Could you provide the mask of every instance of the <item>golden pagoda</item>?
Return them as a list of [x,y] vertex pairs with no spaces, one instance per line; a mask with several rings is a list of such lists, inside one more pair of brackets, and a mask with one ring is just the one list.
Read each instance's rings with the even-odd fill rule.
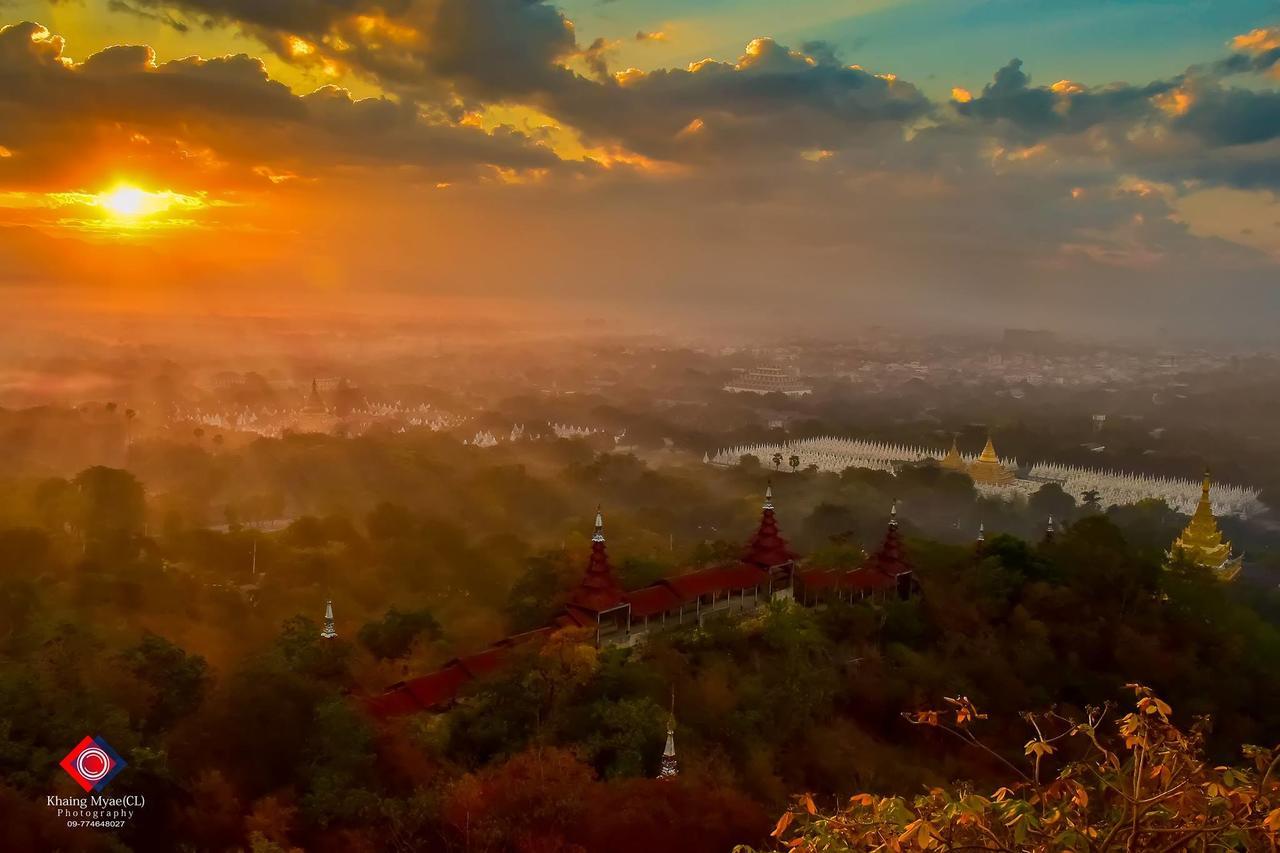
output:
[[967,474],[967,466],[959,452],[954,436],[950,448],[940,463],[941,468]]
[[1014,472],[1002,464],[994,448],[992,439],[989,435],[986,444],[976,461],[968,466],[968,473],[976,483],[991,485],[1003,486],[1012,484],[1015,479]]
[[1182,556],[1195,564],[1213,570],[1222,580],[1233,580],[1241,570],[1242,558],[1231,554],[1231,542],[1224,540],[1212,511],[1210,496],[1211,480],[1207,470],[1203,481],[1201,497],[1189,523],[1174,543],[1169,553],[1170,557]]

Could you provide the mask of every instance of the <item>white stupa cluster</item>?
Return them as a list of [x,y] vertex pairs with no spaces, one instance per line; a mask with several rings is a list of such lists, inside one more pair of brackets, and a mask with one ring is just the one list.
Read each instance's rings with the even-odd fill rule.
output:
[[[827,436],[823,436],[775,444],[742,445],[704,455],[704,462],[720,466],[735,466],[744,455],[756,456],[764,466],[781,470],[803,470],[815,465],[821,471],[838,473],[850,467],[894,472],[896,464],[923,462],[929,460],[941,461],[946,453],[925,447]],[[1006,466],[1017,467],[1017,459],[1000,459]],[[792,466],[790,462],[792,456],[799,457],[799,466]],[[970,455],[963,457],[967,463],[974,461],[978,457]],[[774,465],[775,459],[780,453],[781,465]]]
[[[1067,493],[1079,497],[1084,491],[1096,491],[1103,506],[1131,504],[1149,498],[1162,499],[1172,510],[1189,515],[1194,511],[1201,495],[1202,480],[1108,471],[1042,462],[1033,464],[1027,472],[1027,479],[1036,483],[1057,482]],[[1264,512],[1266,508],[1256,488],[1215,482],[1210,489],[1210,501],[1214,515],[1247,518]]]
[[499,443],[499,440],[493,433],[486,430],[481,430],[476,433],[472,439],[464,440],[464,444],[469,444],[476,447],[487,448],[495,446]]
[[351,411],[339,418],[328,408],[309,402],[305,407],[236,407],[207,411],[200,407],[176,410],[170,417],[171,423],[187,423],[217,431],[250,433],[266,437],[279,437],[287,431],[326,431],[341,419],[350,433],[358,433],[376,423],[399,422],[399,433],[412,428],[426,428],[435,432],[451,430],[465,423],[469,418],[438,410],[428,404],[405,405],[397,401],[393,403],[370,403]]
[[[493,447],[504,442],[512,443],[524,440],[537,441],[552,435],[559,439],[575,439],[607,434],[605,430],[597,428],[554,423],[549,425],[551,433],[545,437],[543,433],[528,433],[524,424],[514,424],[505,438],[488,430],[478,430],[472,438],[464,440],[464,444],[485,448]],[[627,434],[624,429],[620,434],[612,436],[616,445]]]
[[549,425],[553,433],[559,438],[583,438],[602,433],[603,430],[590,427],[579,426],[564,424],[554,423]]
[[[1047,483],[1057,483],[1080,504],[1085,492],[1096,491],[1101,507],[1132,504],[1145,499],[1160,499],[1177,512],[1189,514],[1195,510],[1201,491],[1201,480],[1099,470],[1036,461],[1023,468],[1015,458],[999,457],[998,464],[1009,471],[1025,471],[1002,482],[974,482],[980,494],[1011,500],[1027,497]],[[737,466],[744,455],[755,456],[764,467],[786,473],[816,467],[819,471],[838,473],[850,467],[895,472],[898,466],[932,460],[945,466],[972,470],[979,457],[971,455],[953,455],[948,466],[948,452],[927,447],[826,436],[781,443],[746,444],[704,455],[704,463],[725,467]],[[1266,511],[1257,488],[1224,483],[1213,483],[1211,497],[1213,513],[1247,518]]]

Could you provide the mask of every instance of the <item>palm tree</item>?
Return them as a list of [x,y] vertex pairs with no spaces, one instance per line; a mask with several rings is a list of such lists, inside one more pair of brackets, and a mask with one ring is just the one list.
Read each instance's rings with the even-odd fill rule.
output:
[[780,452],[775,452],[772,457],[772,460],[775,467],[775,470],[779,469],[783,461],[783,454]]
[[800,465],[801,461],[800,456],[792,454],[789,459],[789,464],[793,471],[793,473],[797,471]]

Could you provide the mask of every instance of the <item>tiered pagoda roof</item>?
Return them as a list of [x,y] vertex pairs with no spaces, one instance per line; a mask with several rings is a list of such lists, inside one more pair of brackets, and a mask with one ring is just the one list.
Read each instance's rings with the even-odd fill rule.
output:
[[900,575],[912,573],[912,568],[905,556],[905,551],[897,520],[896,506],[891,509],[890,520],[883,540],[879,549],[871,554],[862,567],[890,578],[896,578]]
[[603,531],[602,513],[598,509],[595,521],[595,531],[592,538],[591,552],[585,574],[578,588],[569,596],[569,606],[594,614],[605,612],[625,604],[625,592],[619,582],[608,558]]
[[1180,554],[1196,564],[1212,570],[1225,580],[1232,580],[1241,570],[1241,558],[1232,556],[1231,542],[1224,539],[1213,512],[1210,499],[1211,481],[1209,474],[1206,470],[1202,486],[1201,497],[1191,520],[1171,548],[1170,556]]
[[770,484],[766,489],[760,524],[743,553],[742,562],[763,569],[768,569],[794,562],[798,555],[791,550],[786,540],[780,535],[772,500],[772,489]]

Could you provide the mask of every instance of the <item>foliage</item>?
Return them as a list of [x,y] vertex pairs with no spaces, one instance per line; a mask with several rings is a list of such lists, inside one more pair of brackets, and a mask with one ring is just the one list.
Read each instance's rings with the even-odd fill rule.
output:
[[359,643],[379,658],[399,658],[407,654],[414,642],[420,638],[438,639],[440,635],[440,626],[430,611],[425,609],[405,612],[392,608],[379,620],[366,623],[358,633]]
[[1204,733],[1209,722],[1201,717],[1186,732],[1171,721],[1171,707],[1145,686],[1130,684],[1136,698],[1134,710],[1113,721],[1110,706],[1090,707],[1082,718],[1068,717],[1055,710],[1023,714],[1031,736],[1024,746],[1025,769],[1011,763],[974,733],[978,724],[987,719],[965,696],[947,700],[950,708],[908,713],[909,722],[942,732],[979,751],[1007,769],[1010,781],[988,793],[978,793],[973,786],[937,787],[915,798],[858,793],[835,814],[820,814],[811,795],[800,796],[797,805],[783,815],[772,834],[790,850],[830,853],[863,850],[975,850],[1044,852],[1052,851],[1274,849],[1280,838],[1280,748],[1244,746],[1245,765],[1216,765],[1204,756]]

